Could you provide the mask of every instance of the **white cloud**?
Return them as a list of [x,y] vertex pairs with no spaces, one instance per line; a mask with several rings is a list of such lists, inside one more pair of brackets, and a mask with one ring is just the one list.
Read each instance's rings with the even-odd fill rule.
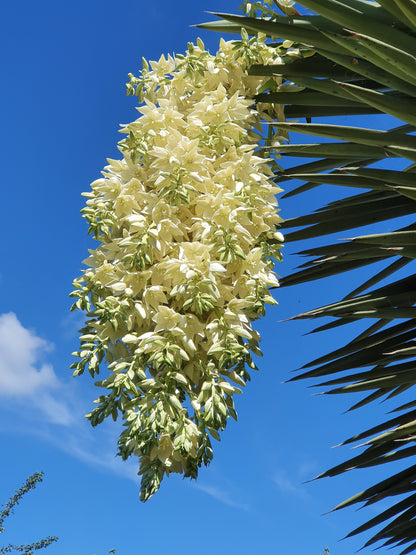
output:
[[[236,482],[228,477],[217,465],[211,465],[208,472],[209,476],[204,473],[200,475],[196,481],[193,480],[188,484],[192,487],[208,495],[224,505],[238,509],[248,511],[250,507],[246,500],[246,491],[242,490]],[[208,479],[211,475],[211,483],[207,482]]]
[[248,510],[249,508],[248,504],[241,503],[234,499],[231,494],[222,488],[215,486],[209,485],[205,485],[197,482],[193,484],[195,488],[209,495],[218,501],[222,503],[231,507],[240,509],[244,510]]
[[[140,482],[138,475],[139,465],[138,460],[133,457],[125,461],[116,455],[116,441],[111,441],[111,437],[95,436],[94,439],[90,437],[83,441],[78,437],[71,433],[60,445],[61,449],[67,452],[71,455],[91,466],[96,467],[133,481],[138,486]],[[96,434],[97,430],[92,432]]]
[[39,337],[32,331],[25,328],[20,322],[13,312],[0,315],[0,396],[7,399],[11,399],[16,402],[23,401],[30,404],[42,413],[50,422],[66,425],[73,420],[67,403],[63,400],[57,400],[64,386],[57,377],[52,366],[42,361],[44,354],[51,351],[53,347],[51,343]]
[[274,474],[273,480],[280,490],[286,492],[298,492],[298,487],[289,480],[282,472],[279,472]]
[[276,471],[273,477],[273,481],[278,488],[281,492],[293,494],[304,497],[306,493],[301,484],[295,482],[290,478],[287,475],[283,470],[278,470],[280,471]]
[[[71,425],[74,421],[74,417],[68,401],[61,398],[58,401],[49,391],[43,391],[34,398],[31,399],[34,406],[42,411],[49,422],[66,426]],[[63,391],[63,385],[59,389]]]
[[52,388],[58,386],[58,381],[52,367],[47,364],[37,364],[41,354],[51,349],[51,345],[46,341],[38,337],[32,332],[23,327],[14,313],[0,314],[0,395],[4,396],[17,395],[32,395],[37,390],[45,388]]
[[[0,432],[35,436],[91,466],[119,475],[138,483],[137,471],[138,465],[137,460],[122,461],[116,454],[117,437],[120,432],[120,423],[106,422],[97,429],[92,429],[90,424],[85,418],[85,412],[91,408],[91,403],[86,401],[75,380],[61,381],[50,364],[44,361],[45,357],[53,348],[53,344],[38,336],[35,331],[25,328],[13,312],[0,315],[0,389],[1,409],[11,418],[0,419]],[[78,324],[72,317],[65,320],[64,331]]]

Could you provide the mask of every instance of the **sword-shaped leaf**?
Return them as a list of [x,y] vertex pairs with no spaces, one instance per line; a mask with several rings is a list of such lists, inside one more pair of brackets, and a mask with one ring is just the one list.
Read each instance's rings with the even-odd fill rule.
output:
[[385,350],[384,345],[391,341],[398,342],[409,341],[416,337],[416,322],[409,320],[407,321],[390,327],[384,330],[360,339],[355,339],[342,348],[337,349],[330,353],[304,365],[303,368],[308,368],[332,361],[358,351],[363,351],[378,346],[383,351]]
[[310,121],[313,118],[341,116],[351,116],[371,114],[380,114],[381,112],[374,107],[361,105],[347,107],[331,106],[309,106],[287,105],[285,109],[285,115],[287,119],[295,118],[293,119],[305,118]]
[[384,69],[388,70],[400,78],[416,86],[416,78],[413,74],[414,68],[416,61],[415,56],[404,50],[393,46],[384,40],[381,41],[362,33],[353,33],[353,38],[358,41],[374,54],[385,61]]
[[358,33],[362,33],[382,41],[388,37],[389,43],[400,49],[405,51],[416,52],[416,39],[405,32],[399,31],[391,20],[389,25],[375,19],[367,17],[363,10],[356,7],[351,7],[336,0],[301,0],[300,4],[309,9],[316,12],[325,17],[330,21],[337,24],[341,27],[353,30]]
[[[294,179],[306,179],[313,183],[334,185],[341,186],[347,186],[355,188],[375,190],[392,190],[391,185],[373,179],[365,178],[356,178],[358,176],[341,173],[319,174],[297,174],[295,173],[288,176]],[[398,187],[392,188],[396,192],[401,192]]]
[[[416,28],[416,2],[413,0],[395,0],[396,5],[400,8],[401,12],[402,12],[409,23],[410,27]],[[401,18],[403,21],[405,20]]]
[[[385,65],[382,58],[377,58],[373,55],[366,55],[366,50],[358,42],[348,38],[333,34],[329,35],[334,41],[338,38],[337,42],[349,48],[348,55],[337,54],[331,51],[324,51],[320,49],[316,49],[317,52],[338,64],[390,89],[403,93],[412,97],[416,97],[416,87],[408,83],[407,80],[400,78],[390,72],[386,71]],[[330,78],[337,81],[350,82],[353,80],[338,79],[335,73],[332,77],[326,74],[321,76]],[[305,76],[312,76],[305,73]],[[320,75],[315,75],[315,77],[320,77]],[[304,75],[300,74],[301,78]]]
[[381,180],[392,185],[398,185],[411,188],[413,185],[416,189],[416,175],[414,174],[401,171],[382,169],[357,167],[357,168],[348,167],[341,170],[355,175],[379,181]]
[[[357,295],[379,283],[381,281],[389,277],[404,267],[409,264],[410,261],[405,257],[401,257],[386,268],[382,270],[373,276],[351,292],[345,298],[351,298]],[[401,252],[397,254],[403,254]]]
[[269,65],[253,65],[249,70],[249,74],[262,76],[267,75],[282,75],[292,77],[302,76],[315,78],[318,77],[323,77],[342,80],[342,81],[357,80],[358,76],[353,72],[346,71],[344,67],[336,67],[323,57],[315,56],[313,67],[309,61],[301,60],[295,60],[285,63]]
[[394,190],[399,193],[415,201],[416,199],[416,186],[414,187],[394,187]]
[[358,107],[362,106],[362,103],[350,99],[337,97],[335,96],[323,93],[306,90],[307,91],[295,92],[282,92],[264,93],[256,96],[256,101],[259,102],[285,104],[309,106],[325,106],[348,107]]
[[[359,335],[342,346],[303,366],[303,372],[292,379],[324,377],[326,393],[335,394],[362,391],[365,395],[352,406],[351,411],[381,398],[391,399],[416,386],[415,342],[416,338],[416,277],[410,267],[416,257],[416,223],[396,224],[396,230],[388,232],[390,219],[416,214],[416,185],[415,164],[402,171],[384,161],[405,159],[416,163],[416,0],[300,0],[299,4],[318,14],[286,18],[279,16],[261,19],[221,16],[236,27],[244,27],[253,33],[259,31],[282,40],[292,40],[315,50],[315,55],[308,59],[283,62],[270,67],[253,67],[251,73],[261,75],[279,75],[305,89],[296,93],[279,92],[263,93],[257,101],[284,104],[286,118],[306,118],[374,114],[373,123],[380,113],[397,118],[399,126],[384,132],[385,121],[374,129],[347,127],[345,120],[339,125],[288,123],[280,125],[280,130],[291,130],[325,139],[317,143],[281,145],[281,155],[311,158],[304,163],[276,173],[276,183],[294,179],[304,181],[287,192],[285,197],[294,196],[324,184],[364,189],[368,191],[329,203],[311,214],[300,215],[284,222],[281,228],[296,230],[285,234],[288,242],[306,239],[316,240],[325,235],[380,222],[384,228],[372,230],[366,237],[360,231],[354,239],[323,246],[317,244],[299,253],[310,258],[293,274],[280,280],[283,286],[324,278],[382,261],[387,261],[350,293],[336,302],[304,312],[298,318],[331,318],[310,333],[321,332],[356,321],[371,322]],[[339,504],[335,510],[358,503],[369,505],[402,494],[409,496],[353,531],[350,535],[366,531],[379,524],[386,523],[365,545],[371,545],[378,541],[387,546],[404,546],[401,555],[416,549],[416,465],[405,469]],[[363,452],[324,473],[320,477],[336,475],[354,468],[365,468],[414,457],[416,453],[416,401],[409,401],[394,409],[404,413],[356,435],[344,443],[366,440]]]
[[[416,150],[416,136],[389,131],[384,131],[340,125],[291,123],[287,122],[280,122],[275,124],[277,128],[297,133],[314,135],[334,139],[369,145],[382,146],[406,147]],[[294,99],[300,93],[294,93]]]
[[326,212],[318,211],[310,215],[286,220],[282,225],[282,229],[286,229],[290,227],[311,226],[289,233],[285,233],[285,241],[293,241],[313,238],[357,227],[370,223],[380,222],[392,218],[411,214],[415,211],[411,200],[406,197],[395,195],[388,196],[386,193],[384,196],[362,205],[348,206],[342,206],[340,203],[338,208],[334,210],[329,209]]
[[397,231],[393,233],[385,233],[369,235],[365,236],[361,236],[350,239],[352,242],[388,246],[395,246],[416,245],[416,231]]
[[400,513],[407,508],[411,506],[416,505],[416,493],[397,503],[388,509],[384,510],[384,511],[372,519],[365,524],[355,529],[345,537],[350,537],[363,532],[374,526],[375,526],[386,520],[387,520]]
[[383,148],[365,145],[365,146],[353,143],[323,143],[319,144],[300,144],[280,145],[279,148],[280,153],[290,156],[314,158],[312,157],[342,158],[349,158],[355,160],[361,160],[371,158],[376,160],[384,158],[386,154]]
[[406,147],[395,146],[391,146],[389,145],[386,149],[387,153],[392,155],[395,156],[400,157],[416,162],[416,152],[414,149]]
[[405,99],[395,100],[391,95],[367,89],[350,84],[344,83],[338,83],[340,87],[351,95],[351,98],[355,98],[376,108],[383,112],[410,124],[416,125],[416,100]]
[[[270,20],[252,18],[223,13],[211,13],[225,22],[222,27],[218,22],[215,26],[212,22],[198,24],[197,27],[208,30],[213,30],[223,32],[239,32],[243,28],[256,34],[263,33],[273,38],[283,38],[290,40],[321,47],[324,49],[334,49],[332,41],[319,32],[316,25],[320,23],[323,24],[323,19],[311,16],[302,18],[282,17],[276,16],[276,19]],[[232,28],[226,22],[234,24]],[[333,29],[337,26],[329,25]],[[342,53],[343,49],[337,48]],[[234,29],[230,31],[226,29]]]

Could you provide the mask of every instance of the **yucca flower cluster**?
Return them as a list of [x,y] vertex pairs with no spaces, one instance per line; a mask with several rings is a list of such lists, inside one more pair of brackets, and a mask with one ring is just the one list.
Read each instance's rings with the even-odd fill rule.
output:
[[266,16],[274,18],[276,15],[275,7],[279,8],[284,13],[290,16],[298,13],[294,6],[296,4],[295,0],[244,0],[239,9],[244,15],[248,15],[252,17],[261,17]]
[[254,97],[260,90],[279,90],[280,79],[249,76],[246,69],[253,63],[272,63],[280,53],[260,39],[254,40],[244,34],[238,43],[221,41],[218,53],[212,56],[198,39],[197,45],[189,44],[186,56],[161,57],[158,62],[144,62],[140,78],[129,76],[128,93],[140,96],[139,118],[121,129],[127,136],[120,144],[122,160],[109,160],[101,179],[93,181],[83,213],[99,245],[85,262],[88,267],[74,283],[75,308],[87,311],[86,327],[81,331],[81,346],[74,374],[81,374],[87,367],[92,376],[98,374],[101,363],[106,363],[109,373],[98,385],[107,391],[96,400],[97,407],[87,416],[94,426],[110,415],[123,417],[124,429],[119,440],[119,454],[126,460],[132,453],[140,458],[141,500],[146,500],[158,489],[163,476],[173,472],[195,478],[202,463],[208,464],[212,458],[211,437],[218,439],[230,416],[237,419],[233,398],[250,379],[248,369],[255,369],[251,354],[260,355],[259,338],[251,323],[264,314],[266,304],[276,304],[268,289],[279,284],[273,271],[274,261],[279,260],[283,237],[277,230],[280,220],[275,195],[281,190],[272,181],[271,161],[256,153],[262,118],[282,119],[281,107],[254,106]]

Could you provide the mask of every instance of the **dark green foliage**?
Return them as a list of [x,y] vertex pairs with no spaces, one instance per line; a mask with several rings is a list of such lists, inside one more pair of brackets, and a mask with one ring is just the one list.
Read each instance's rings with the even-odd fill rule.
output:
[[[339,301],[300,314],[297,318],[326,318],[325,323],[314,331],[318,332],[357,321],[367,324],[365,331],[342,347],[305,365],[303,373],[293,379],[315,378],[328,394],[363,392],[365,396],[352,406],[350,411],[376,400],[393,398],[407,392],[406,401],[416,385],[416,277],[414,270],[416,223],[412,218],[416,211],[416,28],[416,1],[411,0],[301,0],[297,3],[316,14],[286,16],[265,14],[256,18],[216,13],[224,22],[216,22],[215,30],[237,32],[242,27],[253,33],[264,32],[278,42],[290,40],[313,49],[316,54],[304,60],[285,59],[271,67],[255,66],[251,71],[258,75],[278,74],[304,88],[300,92],[261,94],[261,102],[285,103],[286,118],[307,118],[372,114],[380,118],[375,129],[346,126],[347,117],[332,124],[292,123],[277,124],[281,130],[314,136],[310,143],[283,145],[282,155],[317,159],[275,174],[278,183],[295,178],[305,182],[285,195],[294,196],[324,184],[364,190],[323,206],[315,212],[285,221],[286,241],[307,240],[346,231],[370,224],[386,222],[382,233],[363,235],[303,250],[300,254],[309,258],[296,273],[283,279],[280,285],[287,286],[320,279],[382,262],[364,283]],[[378,530],[365,545],[400,546],[402,555],[416,550],[416,401],[409,401],[394,409],[398,416],[346,440],[344,444],[364,440],[361,453],[318,477],[334,476],[352,469],[374,466],[401,460],[408,465],[398,472],[388,466],[389,477],[338,505],[336,509],[359,503],[370,505],[381,500],[391,502],[391,506],[349,534],[353,535],[378,526]],[[386,114],[395,119],[392,130],[384,131]],[[401,216],[406,216],[406,221],[397,220]]]
[[[31,490],[36,488],[37,483],[41,482],[43,478],[43,473],[36,472],[28,478],[23,486],[15,492],[15,493],[4,506],[0,513],[0,533],[4,531],[4,520],[11,515],[14,511],[15,506],[19,503],[22,497]],[[50,536],[30,544],[19,544],[21,545],[10,544],[6,546],[0,547],[0,555],[13,552],[18,552],[27,555],[33,555],[33,552],[45,548],[59,539],[54,536]]]

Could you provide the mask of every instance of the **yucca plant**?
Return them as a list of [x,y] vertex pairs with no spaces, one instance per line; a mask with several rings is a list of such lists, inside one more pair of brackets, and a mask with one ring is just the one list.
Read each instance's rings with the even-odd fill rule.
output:
[[[298,4],[307,10],[303,16],[288,1],[266,1],[260,16],[255,17],[255,5],[248,10],[250,17],[216,13],[220,20],[200,26],[222,32],[239,32],[242,27],[251,33],[264,32],[279,45],[284,41],[293,41],[292,49],[308,47],[315,53],[306,60],[285,57],[274,67],[254,66],[250,71],[256,75],[277,75],[304,88],[301,92],[264,94],[258,96],[258,101],[286,104],[285,118],[306,118],[307,123],[278,123],[279,129],[313,136],[312,143],[283,145],[279,148],[284,155],[317,159],[275,174],[278,183],[294,178],[306,182],[285,196],[298,194],[323,184],[356,188],[364,190],[326,205],[315,212],[286,221],[283,228],[299,228],[286,234],[287,242],[309,239],[406,216],[397,221],[394,231],[364,235],[311,248],[300,253],[311,258],[295,273],[282,279],[281,286],[300,284],[384,261],[385,267],[337,302],[300,314],[295,318],[314,318],[331,317],[331,321],[313,331],[322,331],[362,320],[367,329],[345,345],[309,363],[295,379],[314,378],[332,394],[363,392],[365,396],[350,408],[355,409],[378,399],[407,394],[393,411],[395,416],[346,440],[344,444],[364,441],[360,454],[318,476],[334,476],[355,468],[365,468],[403,459],[408,463],[404,470],[390,472],[387,478],[338,505],[336,509],[359,503],[370,506],[380,500],[390,500],[392,505],[348,535],[352,535],[379,526],[365,545],[400,546],[403,555],[416,549],[416,400],[409,400],[409,392],[416,382],[415,345],[416,329],[416,277],[411,265],[415,255],[416,223],[409,217],[416,212],[415,164],[416,160],[416,0],[301,0]],[[353,127],[342,124],[313,123],[313,117],[379,114],[379,123],[375,129]],[[270,8],[272,4],[283,9],[281,16]],[[392,129],[382,130],[390,119]]]

